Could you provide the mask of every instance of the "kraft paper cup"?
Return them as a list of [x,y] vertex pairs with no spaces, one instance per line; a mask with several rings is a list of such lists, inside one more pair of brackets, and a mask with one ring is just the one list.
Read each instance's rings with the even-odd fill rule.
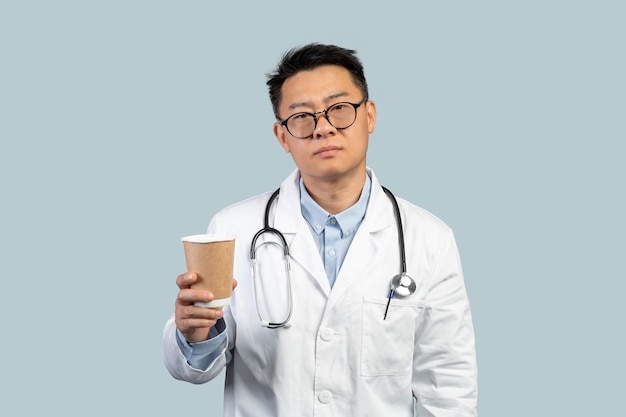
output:
[[209,234],[198,234],[181,238],[183,243],[187,267],[188,271],[196,273],[198,280],[191,288],[209,290],[214,294],[214,300],[210,302],[198,302],[194,305],[205,307],[221,307],[229,304],[232,293],[235,235]]

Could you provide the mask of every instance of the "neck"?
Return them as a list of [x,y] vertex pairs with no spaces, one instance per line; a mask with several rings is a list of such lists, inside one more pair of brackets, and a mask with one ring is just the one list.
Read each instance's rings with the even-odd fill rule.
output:
[[365,181],[366,171],[365,170],[349,178],[329,179],[321,180],[317,178],[307,177],[303,176],[303,182],[309,194],[316,203],[329,213],[334,215],[342,212],[354,205],[359,200]]

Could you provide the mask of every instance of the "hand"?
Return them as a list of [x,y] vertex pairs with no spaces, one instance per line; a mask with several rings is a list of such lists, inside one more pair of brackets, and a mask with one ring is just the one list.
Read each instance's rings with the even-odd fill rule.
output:
[[[197,289],[191,289],[191,285],[197,281],[197,275],[191,271],[177,276],[176,283],[179,289],[175,304],[175,319],[176,325],[187,341],[191,343],[203,341],[208,339],[210,328],[216,324],[217,320],[223,317],[222,307],[215,308],[199,307],[193,304],[197,302],[209,302],[214,299],[214,295],[209,291]],[[233,279],[233,289],[237,286],[237,281]]]

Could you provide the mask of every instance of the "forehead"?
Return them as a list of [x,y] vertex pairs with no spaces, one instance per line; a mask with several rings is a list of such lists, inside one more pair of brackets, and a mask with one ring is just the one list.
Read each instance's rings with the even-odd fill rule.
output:
[[353,80],[349,71],[341,66],[328,65],[315,68],[311,70],[301,71],[290,77],[285,81],[281,89],[282,97],[281,108],[286,108],[291,107],[295,103],[317,104],[319,102],[326,102],[339,94],[344,97],[351,98],[360,98],[359,90]]

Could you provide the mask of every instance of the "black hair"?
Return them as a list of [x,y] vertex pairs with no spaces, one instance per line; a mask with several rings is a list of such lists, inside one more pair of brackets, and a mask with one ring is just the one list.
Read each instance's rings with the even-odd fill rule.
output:
[[354,82],[363,94],[364,99],[369,97],[367,83],[365,77],[362,63],[356,55],[356,50],[346,49],[338,46],[315,43],[311,43],[300,47],[293,48],[284,53],[274,72],[267,73],[267,85],[269,89],[269,95],[275,116],[279,119],[278,110],[282,97],[281,90],[282,86],[287,79],[301,71],[312,70],[318,67],[326,65],[335,65],[343,67],[349,71]]

